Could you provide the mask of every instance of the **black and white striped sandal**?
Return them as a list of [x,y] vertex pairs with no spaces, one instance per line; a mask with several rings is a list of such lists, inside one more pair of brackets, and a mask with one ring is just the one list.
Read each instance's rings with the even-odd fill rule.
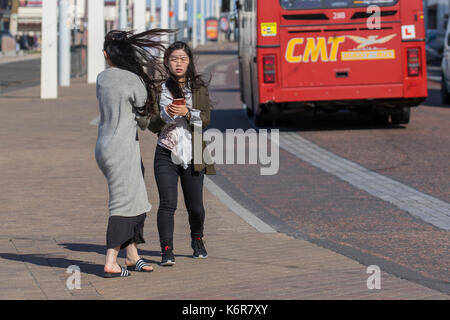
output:
[[134,266],[127,266],[127,268],[129,271],[144,272],[153,272],[153,268],[152,270],[144,270],[144,267],[149,266],[151,265],[147,263],[142,259],[139,259],[136,263],[136,265]]
[[121,271],[122,272],[114,272],[116,273],[106,272],[104,273],[104,277],[107,278],[125,277],[126,277],[130,276],[130,272],[125,268],[121,266],[120,265]]

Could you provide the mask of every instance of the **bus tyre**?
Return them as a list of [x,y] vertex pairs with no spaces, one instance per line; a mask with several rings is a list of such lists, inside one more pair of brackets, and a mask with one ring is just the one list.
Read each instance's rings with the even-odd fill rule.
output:
[[252,117],[253,115],[253,109],[251,107],[247,106],[246,107],[246,112],[249,117]]
[[255,112],[253,112],[253,117],[254,125],[258,127],[262,127],[271,126],[272,124],[272,123],[271,119],[266,119],[268,118],[263,117]]
[[398,112],[392,113],[391,116],[392,124],[396,125],[403,124],[409,124],[410,120],[410,107],[402,107],[404,108],[400,108]]
[[448,90],[446,85],[446,81],[444,75],[442,75],[441,87],[441,91],[442,103],[445,104],[450,104],[450,94]]
[[389,123],[389,115],[388,113],[376,112],[375,111],[374,119],[376,123],[381,125],[385,125]]

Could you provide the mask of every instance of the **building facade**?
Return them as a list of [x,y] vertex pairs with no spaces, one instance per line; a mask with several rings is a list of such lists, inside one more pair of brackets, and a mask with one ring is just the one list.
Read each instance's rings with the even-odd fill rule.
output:
[[5,32],[9,30],[9,23],[12,6],[12,0],[0,0],[0,32]]
[[[13,36],[32,35],[40,35],[41,31],[42,13],[42,0],[0,0],[0,30],[8,30]],[[72,24],[71,29],[83,32],[87,25],[87,0],[69,0],[71,20]],[[105,22],[105,32],[114,28],[118,28],[119,24],[118,20],[119,18],[119,0],[105,0],[104,12]],[[133,0],[127,0],[128,25],[132,27],[133,7]],[[147,21],[150,21],[150,13],[147,9]]]

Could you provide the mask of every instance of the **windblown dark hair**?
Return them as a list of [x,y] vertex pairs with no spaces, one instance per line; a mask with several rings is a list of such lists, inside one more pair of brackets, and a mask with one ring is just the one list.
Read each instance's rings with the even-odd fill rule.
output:
[[173,32],[172,30],[162,29],[153,29],[151,30],[135,34],[129,31],[111,30],[105,37],[103,49],[107,54],[112,64],[118,68],[127,70],[134,73],[141,78],[145,85],[147,90],[147,101],[144,113],[147,115],[152,113],[152,106],[156,99],[154,93],[160,85],[163,78],[164,69],[160,60],[160,52],[165,50],[164,44],[160,41],[161,37]]
[[167,75],[166,86],[171,93],[174,98],[184,98],[184,93],[180,86],[177,78],[170,72],[169,65],[169,58],[172,53],[176,50],[182,50],[188,55],[189,59],[189,63],[186,74],[186,84],[192,93],[193,89],[198,89],[201,87],[209,87],[209,81],[204,80],[203,75],[196,72],[194,57],[192,51],[188,45],[184,42],[180,41],[176,41],[169,46],[165,52],[164,57],[164,65]]

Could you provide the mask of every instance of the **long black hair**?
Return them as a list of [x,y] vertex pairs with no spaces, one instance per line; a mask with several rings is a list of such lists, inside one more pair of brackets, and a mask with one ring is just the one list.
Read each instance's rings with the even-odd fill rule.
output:
[[192,51],[188,45],[184,42],[180,41],[176,41],[169,46],[165,52],[164,57],[164,65],[166,72],[167,78],[166,82],[166,86],[171,93],[174,98],[184,98],[184,93],[180,86],[177,78],[170,72],[169,65],[169,58],[172,53],[176,50],[182,50],[188,55],[189,59],[189,64],[186,73],[186,85],[191,92],[195,89],[199,89],[201,87],[208,87],[209,81],[204,80],[203,75],[198,73],[197,73],[195,65],[194,58]]
[[159,40],[163,36],[173,32],[172,30],[160,29],[154,29],[136,34],[129,31],[111,30],[105,37],[103,49],[107,54],[112,64],[118,68],[127,70],[134,73],[141,78],[145,85],[147,90],[147,101],[144,113],[148,115],[152,113],[152,106],[156,98],[154,93],[161,83],[161,79],[163,79],[164,69],[161,64],[159,52],[165,50],[163,43]]

